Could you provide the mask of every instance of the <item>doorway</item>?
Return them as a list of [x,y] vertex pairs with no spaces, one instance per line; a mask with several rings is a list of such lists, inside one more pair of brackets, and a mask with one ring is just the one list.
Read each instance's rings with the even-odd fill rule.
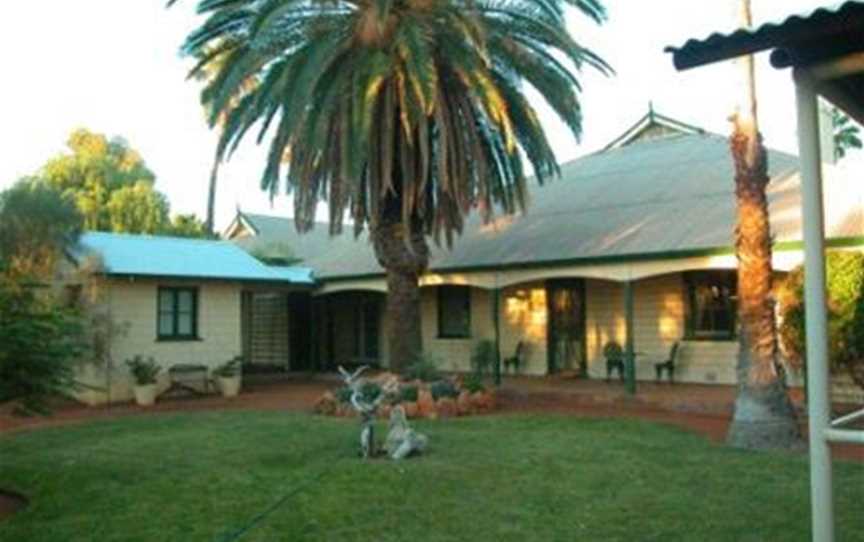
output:
[[585,345],[585,294],[584,281],[580,279],[556,279],[547,282],[548,316],[547,350],[548,360],[548,374],[554,374],[564,371],[575,371],[581,375],[587,374],[587,367]]

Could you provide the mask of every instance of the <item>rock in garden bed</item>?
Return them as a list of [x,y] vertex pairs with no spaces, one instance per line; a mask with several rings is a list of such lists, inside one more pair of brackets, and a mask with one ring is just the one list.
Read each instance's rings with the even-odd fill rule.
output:
[[[378,418],[388,418],[393,406],[398,404],[402,406],[408,418],[418,418],[435,419],[470,415],[492,411],[496,408],[496,400],[494,391],[485,386],[480,379],[472,375],[467,377],[441,378],[428,382],[416,379],[405,380],[390,372],[383,372],[373,376],[368,377],[363,392],[368,399],[374,399],[383,392],[385,382],[398,380],[398,387],[384,401],[378,412]],[[351,391],[346,386],[323,393],[315,402],[315,412],[332,416],[352,417],[358,415],[350,403]]]

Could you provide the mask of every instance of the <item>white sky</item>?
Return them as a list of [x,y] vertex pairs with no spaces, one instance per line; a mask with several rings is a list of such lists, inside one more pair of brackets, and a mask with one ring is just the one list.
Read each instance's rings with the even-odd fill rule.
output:
[[[126,138],[157,175],[157,188],[168,195],[174,212],[194,212],[203,217],[215,134],[207,128],[198,98],[198,84],[184,80],[190,62],[177,54],[185,35],[195,27],[194,0],[181,0],[179,6],[166,11],[163,0],[28,0],[6,8],[0,22],[0,119],[3,125],[0,135],[0,189],[31,172],[63,148],[68,135],[76,126]],[[576,39],[602,55],[618,72],[609,79],[588,72],[583,79],[584,138],[578,146],[548,111],[540,110],[561,162],[600,148],[644,115],[651,100],[657,112],[725,135],[729,129],[727,118],[733,106],[736,80],[730,62],[677,73],[663,47],[735,28],[735,0],[606,0],[611,21],[598,29],[574,16],[570,25]],[[265,153],[250,140],[223,169],[217,199],[217,225],[224,228],[238,205],[244,210],[286,215],[292,211],[283,197],[272,206],[257,186]],[[760,119],[767,146],[795,152],[794,96],[789,72],[771,69],[764,54],[757,58]],[[756,24],[826,4],[827,0],[752,0]]]

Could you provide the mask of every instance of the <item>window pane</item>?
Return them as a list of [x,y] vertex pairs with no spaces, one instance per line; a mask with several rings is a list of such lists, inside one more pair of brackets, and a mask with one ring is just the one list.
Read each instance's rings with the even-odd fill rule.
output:
[[193,298],[194,300],[194,295],[192,291],[186,290],[182,290],[177,292],[178,296],[178,308],[180,312],[189,312],[191,313],[194,307]]
[[440,287],[438,299],[439,303],[439,334],[443,337],[470,337],[470,288],[459,286]]
[[174,300],[174,296],[175,292],[171,290],[161,290],[159,293],[159,312],[169,312],[173,311]]
[[158,320],[158,336],[170,336],[174,334],[173,325],[173,318],[171,314],[160,313]]
[[733,272],[718,272],[714,273],[694,273],[687,276],[690,289],[692,334],[697,337],[731,338],[734,334],[735,320],[734,286],[735,278]]
[[193,318],[191,313],[180,313],[177,320],[178,322],[178,335],[185,336],[191,336],[193,333]]

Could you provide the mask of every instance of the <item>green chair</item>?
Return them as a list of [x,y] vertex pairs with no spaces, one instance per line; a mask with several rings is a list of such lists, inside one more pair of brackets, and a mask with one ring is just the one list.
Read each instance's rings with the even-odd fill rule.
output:
[[610,341],[603,347],[603,353],[606,360],[606,366],[607,374],[606,381],[609,382],[611,377],[612,372],[617,370],[620,379],[623,383],[625,374],[625,359],[624,352],[620,344],[614,341]]
[[676,341],[671,348],[668,359],[657,363],[655,363],[656,379],[658,383],[661,379],[664,371],[668,374],[669,383],[674,383],[674,377],[676,360],[679,348],[679,342]]

